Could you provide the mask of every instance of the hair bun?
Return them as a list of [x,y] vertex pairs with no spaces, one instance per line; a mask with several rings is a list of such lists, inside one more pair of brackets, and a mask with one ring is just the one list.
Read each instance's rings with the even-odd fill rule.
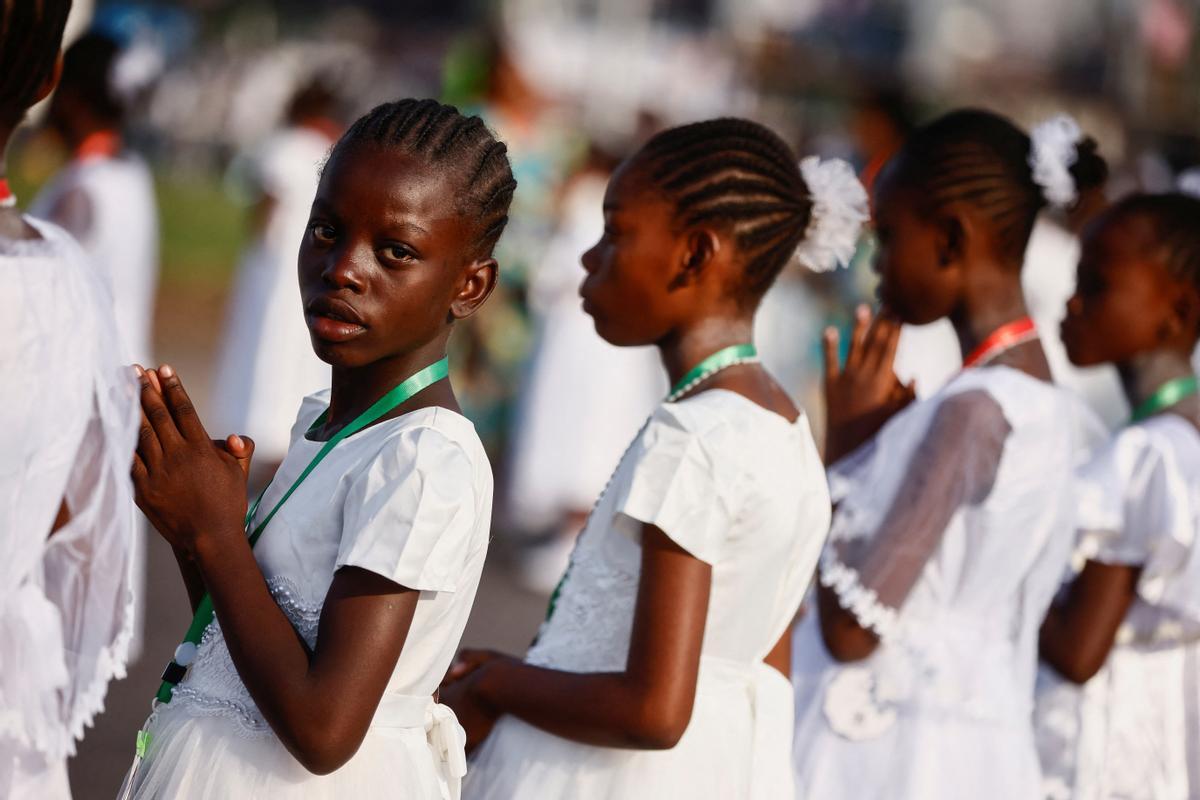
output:
[[849,264],[855,254],[862,225],[869,219],[868,195],[849,163],[840,159],[821,159],[815,155],[800,160],[800,171],[812,202],[810,217],[803,239],[796,249],[796,258],[808,268],[817,272],[827,272]]
[[1035,126],[1030,135],[1031,144],[1029,162],[1034,182],[1040,186],[1046,201],[1057,208],[1068,208],[1077,201],[1079,188],[1092,188],[1103,183],[1107,176],[1107,165],[1097,152],[1094,140],[1085,137],[1078,123],[1068,114],[1058,114]]

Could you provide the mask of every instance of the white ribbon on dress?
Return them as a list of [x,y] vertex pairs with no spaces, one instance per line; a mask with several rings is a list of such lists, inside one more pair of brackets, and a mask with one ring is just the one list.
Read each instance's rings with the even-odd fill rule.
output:
[[453,712],[448,706],[435,702],[430,696],[386,695],[382,698],[371,725],[372,728],[419,728],[424,730],[435,763],[448,791],[447,800],[461,800],[461,784],[467,770],[466,753],[466,735]]
[[751,800],[766,800],[794,795],[794,777],[791,759],[794,728],[794,695],[790,680],[773,667],[762,662],[750,663],[704,655],[701,659],[701,674],[703,678],[743,685],[749,697],[753,719],[751,751],[750,785],[747,797]]

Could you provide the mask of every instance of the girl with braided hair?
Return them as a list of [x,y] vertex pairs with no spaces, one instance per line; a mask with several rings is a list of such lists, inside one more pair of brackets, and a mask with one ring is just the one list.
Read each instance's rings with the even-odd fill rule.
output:
[[[48,800],[70,798],[65,762],[96,713],[102,709],[109,679],[123,676],[133,616],[130,580],[134,511],[129,474],[137,423],[136,385],[118,336],[111,296],[96,270],[70,235],[57,226],[19,212],[0,161],[0,297],[5,308],[0,339],[0,798]],[[1,0],[0,5],[0,154],[30,107],[51,92],[60,72],[59,52],[70,5],[66,0]]]
[[1079,367],[1115,363],[1133,412],[1132,419],[1079,470],[1079,509],[1074,525],[1086,563],[1048,615],[1041,629],[1041,656],[1068,684],[1045,681],[1039,696],[1038,731],[1047,797],[1058,799],[1145,798],[1190,798],[1200,793],[1200,585],[1200,397],[1189,357],[1200,339],[1200,200],[1180,194],[1132,195],[1108,210],[1085,230],[1076,294],[1070,299],[1062,330],[1069,357]]
[[193,623],[166,670],[123,794],[138,798],[444,798],[456,798],[465,767],[462,733],[451,712],[432,698],[455,653],[476,593],[488,542],[492,495],[491,470],[473,425],[462,415],[447,377],[446,345],[456,323],[477,311],[496,285],[498,266],[491,253],[505,226],[514,184],[505,148],[479,120],[432,100],[405,100],[381,105],[357,121],[338,141],[323,169],[298,258],[300,294],[314,352],[331,367],[332,387],[302,400],[290,447],[273,481],[247,513],[246,481],[253,444],[239,435],[212,444],[175,371],[167,366],[142,373],[143,422],[133,476],[139,506],[174,549],[195,611]]
[[[800,797],[836,800],[936,800],[940,798],[1030,798],[1037,795],[1039,774],[1031,724],[1038,627],[1066,566],[1072,545],[1067,523],[1073,513],[1070,474],[1092,424],[1083,403],[1051,383],[1049,368],[1021,292],[1020,269],[1036,215],[1065,169],[1060,148],[1051,159],[1011,122],[987,111],[954,111],[917,130],[880,174],[872,213],[879,241],[882,311],[874,318],[861,308],[844,367],[839,365],[836,332],[826,333],[829,480],[835,508],[829,541],[821,557],[814,612],[800,622],[795,643],[796,726],[795,755]],[[965,368],[938,393],[917,403],[893,373],[900,324],[923,324],[948,317],[958,336]]]
[[604,199],[605,233],[582,258],[585,275],[580,292],[599,335],[616,346],[656,345],[673,389],[632,442],[590,515],[537,641],[522,660],[483,651],[464,652],[441,696],[460,713],[472,745],[484,739],[463,789],[468,800],[536,800],[791,798],[789,630],[827,529],[830,508],[822,468],[805,416],[758,361],[751,339],[756,308],[778,273],[794,255],[819,270],[850,260],[866,210],[866,195],[847,163],[806,159],[800,166],[784,141],[761,125],[741,119],[718,119],[667,130],[657,135],[613,174]]

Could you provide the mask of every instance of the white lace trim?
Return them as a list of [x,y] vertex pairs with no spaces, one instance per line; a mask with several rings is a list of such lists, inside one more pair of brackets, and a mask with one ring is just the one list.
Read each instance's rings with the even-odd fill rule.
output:
[[[249,738],[274,735],[246,688],[233,662],[218,621],[214,619],[202,636],[195,662],[182,683],[174,689],[170,707],[194,716],[221,717],[235,722],[239,735]],[[268,589],[283,612],[310,648],[315,646],[322,604],[305,603],[293,582],[281,575],[267,579]]]
[[897,611],[879,601],[877,593],[863,584],[857,572],[841,562],[835,554],[831,543],[823,552],[820,560],[819,577],[821,584],[833,591],[841,607],[852,614],[859,623],[877,635],[882,643],[892,641],[897,637],[899,626]]
[[95,675],[80,696],[73,714],[67,723],[71,738],[67,745],[67,756],[75,756],[75,741],[83,738],[85,729],[93,725],[95,717],[104,710],[107,691],[110,681],[124,679],[133,632],[133,593],[129,588],[124,605],[123,618],[120,629],[112,644],[99,652]]

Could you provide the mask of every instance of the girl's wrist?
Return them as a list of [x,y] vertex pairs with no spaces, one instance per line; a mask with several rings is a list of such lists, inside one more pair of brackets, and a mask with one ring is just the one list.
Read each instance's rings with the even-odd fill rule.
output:
[[469,692],[475,701],[493,715],[497,716],[504,712],[502,707],[503,701],[503,688],[507,680],[506,676],[511,665],[521,663],[512,659],[502,658],[497,658],[480,666],[469,687]]
[[213,526],[209,526],[191,537],[190,548],[184,553],[203,573],[209,567],[229,558],[230,554],[236,550],[240,544],[244,545],[246,541],[243,528],[231,522]]

